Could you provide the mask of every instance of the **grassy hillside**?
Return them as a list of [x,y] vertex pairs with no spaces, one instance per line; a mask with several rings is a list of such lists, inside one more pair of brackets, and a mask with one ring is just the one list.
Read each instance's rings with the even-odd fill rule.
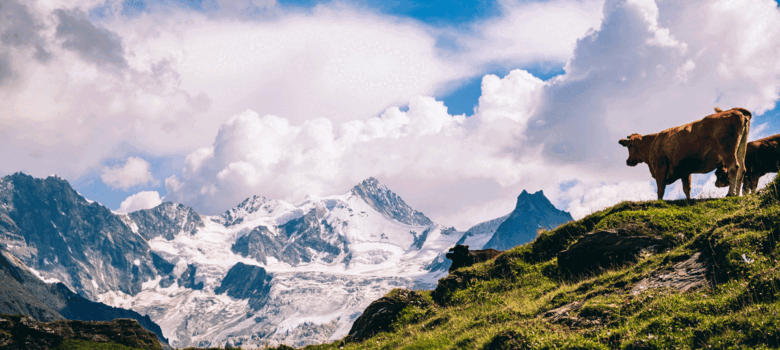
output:
[[[780,203],[776,190],[780,185],[776,180],[760,193],[736,198],[668,201],[624,202],[553,230],[540,233],[534,242],[507,251],[494,261],[459,270],[440,282],[436,291],[419,292],[417,302],[406,305],[386,330],[360,342],[342,342],[306,347],[312,349],[601,349],[780,348],[780,306],[778,290],[780,282],[777,260],[780,251],[776,243],[780,232]],[[587,233],[606,229],[618,229],[635,236],[649,236],[662,239],[669,244],[664,249],[642,251],[635,262],[622,262],[615,266],[583,273],[572,273],[559,267],[557,255]],[[696,269],[689,266],[694,261],[702,272],[691,290],[683,291],[686,280],[675,280],[674,273],[696,277]],[[388,297],[404,292],[395,290]]]

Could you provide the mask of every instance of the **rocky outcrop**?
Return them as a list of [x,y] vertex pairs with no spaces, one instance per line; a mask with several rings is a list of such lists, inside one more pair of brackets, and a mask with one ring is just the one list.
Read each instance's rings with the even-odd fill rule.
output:
[[330,226],[323,218],[328,213],[324,207],[314,207],[301,217],[291,220],[280,226],[275,227],[276,234],[272,234],[266,226],[259,226],[237,240],[230,249],[235,253],[266,263],[268,256],[295,266],[302,263],[310,263],[316,255],[325,262],[333,262],[335,258],[347,251],[347,242],[345,237],[334,232],[335,228]]
[[491,248],[499,250],[507,250],[519,245],[527,243],[533,240],[536,236],[539,229],[551,229],[569,221],[573,220],[572,216],[567,212],[559,210],[546,198],[542,191],[531,194],[524,190],[518,197],[515,209],[498,227],[492,237],[482,248]]
[[247,265],[239,262],[230,269],[222,280],[220,286],[213,291],[217,294],[221,294],[225,293],[229,296],[238,299],[248,299],[250,305],[254,309],[258,309],[263,306],[263,303],[270,290],[271,286],[270,282],[272,278],[271,274],[266,273],[265,269],[259,266]]
[[352,193],[360,197],[370,206],[378,212],[383,214],[386,217],[408,225],[423,226],[431,225],[434,223],[422,213],[413,209],[409,206],[398,196],[375,178],[371,177],[352,188]]
[[[4,245],[6,250],[22,261],[25,265],[42,273],[49,278],[55,278],[71,287],[74,291],[95,299],[98,294],[110,291],[120,291],[133,296],[142,290],[142,281],[152,279],[157,275],[150,256],[150,248],[146,240],[137,234],[117,215],[98,203],[88,201],[76,192],[67,181],[55,176],[37,180],[20,172],[0,179],[0,244]],[[100,284],[95,284],[96,276],[100,276]]]
[[202,290],[204,287],[204,282],[196,282],[195,278],[197,271],[197,267],[193,264],[188,264],[186,269],[177,280],[179,286],[195,290]]
[[200,228],[204,226],[203,219],[191,208],[184,205],[169,202],[165,202],[153,208],[149,209],[141,210],[127,214],[132,220],[137,227],[137,233],[149,240],[156,237],[161,237],[167,240],[172,240],[178,233],[183,232],[193,234]]
[[644,279],[637,283],[632,289],[632,294],[638,294],[648,289],[661,288],[671,288],[683,292],[695,290],[711,286],[710,280],[708,276],[711,271],[711,260],[702,256],[701,253],[697,252],[685,260],[676,264],[670,269],[658,271],[654,272],[651,276]]
[[383,297],[371,303],[366,309],[361,316],[357,318],[345,339],[348,342],[359,342],[369,338],[378,333],[386,331],[391,331],[393,323],[397,320],[403,309],[411,305],[423,308],[431,306],[431,302],[418,292],[404,289],[395,289]]
[[41,323],[27,316],[18,316],[0,315],[0,349],[56,349],[67,340],[80,340],[94,343],[117,344],[135,348],[163,350],[156,336],[139,325],[137,321],[129,319],[119,319],[108,322],[58,321],[47,323]]
[[562,272],[573,274],[579,274],[593,272],[612,267],[635,263],[641,253],[646,252],[658,251],[668,246],[668,242],[661,238],[650,235],[636,235],[632,232],[627,230],[603,230],[586,234],[567,249],[558,253],[558,265]]

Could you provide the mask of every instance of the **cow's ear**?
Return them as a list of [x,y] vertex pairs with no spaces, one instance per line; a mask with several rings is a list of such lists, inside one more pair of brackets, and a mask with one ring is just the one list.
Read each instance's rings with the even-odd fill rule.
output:
[[630,141],[626,139],[621,139],[619,142],[619,144],[625,147],[627,147],[629,145]]
[[467,245],[462,246],[466,249],[469,249],[469,246]]

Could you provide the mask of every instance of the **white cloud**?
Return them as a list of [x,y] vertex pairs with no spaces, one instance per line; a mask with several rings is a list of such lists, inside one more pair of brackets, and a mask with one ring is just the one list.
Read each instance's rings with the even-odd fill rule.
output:
[[156,182],[150,170],[150,164],[142,158],[136,157],[128,157],[124,165],[113,167],[104,167],[100,176],[103,182],[112,188],[126,190],[134,186],[143,185]]
[[[577,218],[623,200],[653,200],[657,194],[646,166],[625,167],[626,151],[616,142],[632,132],[651,133],[704,117],[717,105],[726,108],[741,106],[754,110],[757,117],[777,100],[776,88],[780,85],[780,70],[766,50],[780,48],[780,42],[762,38],[758,44],[738,40],[719,42],[706,33],[717,22],[739,20],[742,26],[728,29],[738,39],[759,28],[779,26],[773,33],[780,33],[780,17],[772,2],[745,2],[748,14],[759,8],[773,15],[750,21],[743,14],[712,10],[720,3],[658,4],[649,0],[607,1],[602,26],[578,42],[564,75],[545,83],[518,69],[506,77],[484,76],[477,114],[469,118],[447,115],[442,103],[427,97],[412,98],[407,113],[391,107],[378,117],[341,122],[311,120],[301,123],[288,118],[247,112],[234,116],[221,129],[212,148],[190,154],[191,162],[180,177],[172,178],[168,197],[196,205],[206,212],[221,211],[254,193],[295,201],[306,194],[324,195],[344,191],[367,176],[377,176],[402,195],[411,204],[443,224],[465,225],[504,214],[512,208],[514,197],[523,189],[542,189],[558,206],[569,210]],[[705,195],[707,188],[700,175],[694,175],[694,195]],[[677,16],[677,12],[691,13],[701,7],[714,18]],[[675,200],[682,195],[678,184],[667,187],[666,198]],[[750,55],[750,64],[732,58]],[[712,66],[726,67],[721,71],[705,71]],[[754,74],[754,66],[761,66],[763,75]],[[562,189],[559,184],[572,182],[576,185]]]
[[[544,190],[554,203],[580,216],[620,200],[646,198],[655,194],[646,166],[625,167],[626,152],[616,141],[631,133],[652,133],[701,118],[715,108],[745,107],[754,112],[753,125],[758,133],[767,122],[761,114],[776,104],[780,90],[780,68],[775,57],[780,48],[780,13],[772,0],[668,1],[630,0],[582,1],[556,1],[536,3],[505,1],[502,17],[475,24],[477,35],[431,27],[412,21],[362,12],[336,3],[317,7],[310,13],[274,12],[272,1],[256,3],[257,8],[272,8],[263,20],[239,19],[237,8],[215,15],[164,7],[129,18],[118,15],[119,6],[110,5],[105,15],[83,28],[111,48],[109,57],[91,55],[84,41],[62,32],[73,43],[65,48],[56,38],[61,17],[53,14],[63,5],[76,23],[87,7],[36,2],[29,6],[35,35],[29,35],[0,54],[0,63],[12,69],[0,75],[0,109],[5,111],[0,167],[7,172],[20,170],[40,176],[54,172],[73,178],[99,168],[106,160],[126,157],[130,151],[158,156],[187,154],[181,174],[166,179],[167,199],[183,202],[209,214],[224,210],[254,193],[293,201],[307,194],[322,195],[343,192],[368,176],[377,176],[416,208],[442,224],[463,226],[508,213],[521,190]],[[566,74],[545,83],[518,69],[505,77],[484,76],[477,114],[469,118],[448,115],[444,104],[429,97],[446,88],[449,82],[475,75],[494,64],[517,66],[542,61],[566,62]],[[108,182],[120,189],[151,181],[145,176],[135,177],[107,168]],[[453,37],[465,50],[451,53],[437,46],[438,36]],[[409,111],[391,107],[409,103]]]
[[[97,170],[106,161],[141,152],[157,157],[183,155],[208,145],[226,118],[246,109],[287,118],[295,126],[311,119],[327,118],[335,125],[380,114],[390,106],[404,104],[415,95],[431,95],[451,88],[449,83],[476,75],[486,67],[471,58],[475,52],[492,51],[469,45],[464,51],[452,52],[438,46],[438,38],[469,36],[451,28],[435,28],[412,20],[376,14],[337,2],[317,6],[310,12],[285,11],[272,1],[225,2],[216,0],[202,3],[206,13],[190,10],[185,6],[149,4],[146,11],[129,17],[122,15],[121,3],[98,1],[36,1],[4,3],[4,9],[15,9],[10,27],[22,36],[0,54],[0,108],[5,112],[0,167],[1,172],[23,171],[40,177],[54,171],[72,179]],[[522,37],[540,44],[526,50],[537,52],[555,51],[555,56],[565,60],[557,48],[548,47],[541,43],[558,44],[559,37],[531,30]],[[577,25],[555,29],[566,34],[569,45],[587,29]],[[571,18],[565,11],[544,18]],[[504,13],[506,18],[522,15],[518,9]],[[98,5],[100,16],[88,16]],[[563,3],[551,3],[551,8],[559,9]],[[533,8],[541,12],[543,4]]]
[[162,203],[159,193],[155,191],[143,191],[134,194],[128,197],[121,203],[117,213],[128,213],[140,210],[153,208]]
[[469,49],[469,61],[482,64],[509,63],[513,65],[521,65],[539,61],[565,63],[571,56],[577,41],[589,30],[598,26],[601,21],[604,0],[588,0],[583,1],[557,0],[541,2],[515,1],[501,1],[503,15],[474,25],[478,35],[465,37],[459,40]]
[[562,196],[568,203],[568,211],[576,218],[581,218],[587,215],[626,200],[635,201],[640,201],[653,200],[657,199],[654,187],[650,181],[622,181],[615,184],[589,184],[578,183],[563,194]]

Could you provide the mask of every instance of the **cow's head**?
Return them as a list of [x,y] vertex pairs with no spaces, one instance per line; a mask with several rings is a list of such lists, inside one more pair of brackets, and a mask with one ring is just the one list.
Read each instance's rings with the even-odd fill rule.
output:
[[452,260],[456,260],[454,258],[466,256],[470,255],[469,254],[469,246],[467,245],[463,245],[457,244],[456,246],[449,249],[449,251],[451,251],[444,256]]
[[626,162],[627,166],[635,166],[644,161],[640,157],[639,145],[643,136],[635,133],[628,136],[627,139],[621,139],[618,144],[628,148],[629,156]]

